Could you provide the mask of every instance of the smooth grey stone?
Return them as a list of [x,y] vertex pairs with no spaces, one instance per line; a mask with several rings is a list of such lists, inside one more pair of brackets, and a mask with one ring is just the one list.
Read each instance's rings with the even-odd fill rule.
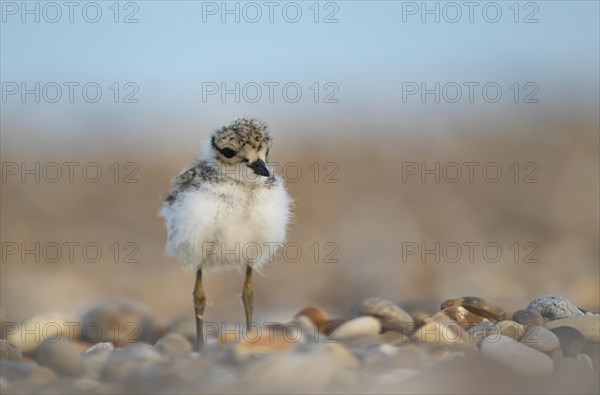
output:
[[391,302],[380,298],[369,298],[364,300],[359,309],[359,314],[371,316],[381,319],[382,330],[393,330],[405,334],[410,334],[415,331],[415,326],[413,318],[405,311],[402,308]]
[[109,380],[120,380],[128,376],[134,370],[143,366],[152,365],[159,363],[165,359],[152,345],[144,343],[138,343],[130,347],[114,350],[106,362],[100,374],[101,378]]
[[540,312],[536,310],[524,309],[526,310],[517,310],[513,315],[513,321],[523,325],[543,325],[544,319]]
[[24,389],[27,393],[44,394],[63,394],[92,395],[97,395],[109,393],[105,385],[87,378],[82,378],[76,379],[68,377],[60,377],[56,379],[42,384],[40,385],[30,385]]
[[500,335],[500,328],[496,327],[493,322],[482,322],[470,328],[467,333],[467,339],[468,341],[477,345],[480,344],[481,340],[488,335],[493,334]]
[[554,368],[553,360],[545,354],[520,343],[508,337],[502,336],[488,336],[483,339],[480,346],[481,354],[484,358],[494,361],[519,374],[526,377],[542,377],[551,375]]
[[3,377],[10,382],[23,379],[31,375],[37,367],[32,365],[18,362],[14,361],[4,360],[0,360],[0,371]]
[[540,351],[545,352],[549,352],[554,350],[560,347],[560,342],[558,337],[551,331],[541,326],[530,325],[527,328],[523,336],[521,337],[520,342],[528,346]]
[[109,358],[115,347],[110,343],[106,343],[98,343],[90,347],[83,352],[82,355],[87,376],[94,379],[98,379],[105,364]]
[[242,372],[241,385],[249,393],[284,393],[288,392],[305,393],[344,392],[344,388],[332,389],[333,384],[344,379],[339,375],[343,375],[344,369],[336,356],[323,349],[319,351],[304,353],[280,353],[256,362],[250,365]]
[[600,343],[600,316],[595,315],[589,316],[583,316],[571,317],[552,321],[546,322],[544,326],[549,329],[565,326],[573,327],[574,328],[581,332],[586,342]]
[[154,343],[157,339],[157,325],[149,308],[142,304],[137,302],[126,300],[120,300],[106,303],[92,307],[83,313],[80,321],[83,328],[82,335],[85,340],[92,343],[101,342],[111,342],[120,347],[127,347],[138,342],[143,342]]
[[61,340],[54,342],[47,340],[46,339],[38,348],[36,352],[36,361],[42,366],[46,366],[50,368],[60,375],[77,377],[83,375],[85,369],[80,351],[74,344],[66,340]]
[[584,362],[590,371],[593,372],[594,370],[593,362],[590,356],[586,354],[582,353],[577,355],[576,359]]
[[155,347],[161,354],[168,356],[184,356],[189,354],[192,350],[192,345],[188,339],[180,334],[174,333],[170,333],[158,340]]
[[600,370],[600,344],[594,343],[586,343],[584,347],[583,348],[582,353],[584,353],[589,356],[590,356],[591,359],[593,364],[594,370]]
[[583,334],[575,328],[567,326],[550,329],[558,338],[560,343],[560,347],[566,357],[574,357],[582,351],[586,343]]
[[3,378],[9,382],[12,382],[20,380],[33,378],[41,381],[46,380],[50,380],[56,377],[55,373],[49,368],[7,360],[0,360],[0,371]]

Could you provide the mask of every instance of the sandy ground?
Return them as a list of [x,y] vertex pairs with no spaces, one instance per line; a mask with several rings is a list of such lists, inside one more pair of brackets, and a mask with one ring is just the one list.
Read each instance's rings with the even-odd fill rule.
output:
[[[302,306],[321,305],[333,314],[345,314],[366,296],[380,296],[394,301],[412,311],[437,309],[442,299],[470,294],[481,296],[509,308],[518,308],[540,294],[562,294],[584,309],[599,309],[599,233],[599,167],[598,138],[595,124],[568,120],[485,131],[455,127],[456,133],[408,133],[382,128],[370,138],[358,137],[358,130],[332,131],[333,137],[289,133],[276,137],[271,159],[287,179],[288,190],[295,200],[294,219],[288,238],[302,253],[297,262],[291,249],[255,280],[257,320],[287,319]],[[0,285],[1,313],[13,320],[23,320],[36,313],[53,311],[76,315],[89,304],[109,299],[135,299],[151,307],[162,321],[191,313],[192,276],[184,274],[179,264],[162,252],[166,233],[157,212],[172,177],[195,159],[197,136],[188,141],[148,140],[136,146],[92,139],[68,143],[46,139],[24,150],[18,133],[5,133],[1,160],[31,165],[70,161],[99,164],[104,173],[99,183],[87,182],[76,170],[74,183],[69,182],[66,172],[57,183],[27,178],[25,184],[12,174],[3,182],[1,195],[3,256]],[[222,321],[242,320],[239,294],[243,277],[236,272],[211,274],[206,281],[209,304],[206,315]],[[103,254],[96,263],[82,253],[84,243],[97,242]],[[438,161],[440,183],[430,174],[423,183],[413,167],[434,169]],[[61,245],[62,257],[54,264],[49,258],[52,241]],[[470,183],[465,162],[475,162],[474,180]],[[34,254],[20,255],[22,249],[34,249],[38,241],[39,263]],[[68,262],[68,242],[76,243],[73,262]],[[497,167],[503,172],[499,182],[490,182]],[[456,179],[456,163],[464,171],[458,182],[447,181]],[[439,258],[432,252],[421,256],[422,249],[434,250],[437,242]],[[487,180],[480,171],[491,162]],[[7,243],[20,249],[9,255]],[[502,255],[496,261],[494,249],[499,246]],[[110,167],[118,161],[120,174]],[[463,256],[456,261],[456,245]],[[475,246],[471,260],[468,245]],[[498,243],[484,250],[487,243]]]

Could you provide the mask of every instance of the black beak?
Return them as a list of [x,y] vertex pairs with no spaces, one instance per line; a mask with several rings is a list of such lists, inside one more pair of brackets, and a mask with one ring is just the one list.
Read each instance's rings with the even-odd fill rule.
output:
[[265,162],[261,159],[258,159],[247,166],[253,170],[254,173],[258,175],[267,177],[271,175],[270,174],[266,166]]

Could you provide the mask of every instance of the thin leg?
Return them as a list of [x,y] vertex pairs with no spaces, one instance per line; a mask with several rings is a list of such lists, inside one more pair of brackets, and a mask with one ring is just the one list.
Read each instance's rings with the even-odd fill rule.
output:
[[250,323],[252,322],[253,306],[253,297],[252,274],[252,268],[249,266],[247,266],[245,279],[243,287],[242,296],[243,304],[245,313],[246,321],[246,328],[250,330]]
[[204,343],[203,322],[203,317],[206,304],[206,299],[202,284],[202,274],[201,270],[197,270],[196,279],[193,295],[193,299],[194,303],[196,320],[197,340],[195,347],[196,351],[200,351],[203,347]]

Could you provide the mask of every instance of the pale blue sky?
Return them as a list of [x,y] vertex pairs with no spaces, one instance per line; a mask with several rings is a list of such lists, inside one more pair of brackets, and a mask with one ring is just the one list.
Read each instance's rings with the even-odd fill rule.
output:
[[[221,6],[222,2],[178,1],[152,1],[120,2],[119,20],[135,10],[136,24],[114,23],[114,1],[99,1],[102,15],[98,23],[87,23],[82,16],[83,1],[75,10],[73,23],[68,22],[67,7],[62,7],[63,16],[57,23],[35,22],[30,14],[22,24],[20,10],[15,11],[13,5],[23,3],[2,1],[1,50],[1,82],[45,83],[55,81],[97,82],[103,89],[103,100],[91,106],[76,96],[75,103],[24,103],[10,95],[2,105],[3,125],[36,120],[59,120],[58,125],[65,126],[78,117],[98,119],[115,118],[130,120],[195,122],[199,119],[215,122],[236,114],[302,114],[309,117],[334,117],[344,113],[359,116],[361,111],[374,112],[421,111],[434,105],[420,103],[417,99],[402,103],[402,82],[445,83],[455,81],[497,82],[504,89],[503,104],[510,106],[509,87],[515,82],[535,81],[539,88],[540,107],[570,105],[597,108],[599,79],[599,9],[597,1],[543,1],[518,3],[520,23],[514,23],[514,1],[497,2],[503,14],[497,23],[486,22],[481,9],[491,2],[477,2],[473,24],[468,21],[468,8],[460,5],[463,16],[456,24],[445,21],[443,13],[439,24],[429,15],[423,24],[419,15],[402,15],[423,2],[352,1],[319,2],[319,23],[314,22],[314,2],[276,2],[273,24],[268,21],[268,10],[263,1],[257,2],[263,14],[259,22],[234,21],[231,14],[223,24],[219,15],[202,14]],[[255,82],[263,87],[263,99],[256,103],[235,103],[231,95],[225,104],[215,95],[202,102],[202,86],[208,82],[225,83],[230,86]],[[298,103],[286,103],[277,88],[274,104],[267,101],[265,82],[295,82],[304,90]],[[112,103],[112,83],[137,83],[137,104]],[[332,81],[339,90],[334,96],[340,103],[313,103],[313,82],[320,82],[320,101],[328,93],[322,85]],[[296,3],[303,12],[298,23],[288,23],[282,15],[283,6],[293,17]],[[333,11],[338,23],[322,23],[323,18]],[[523,23],[523,19],[532,12],[539,23]],[[444,7],[447,2],[428,2],[428,7]],[[447,8],[448,18],[454,17],[454,10]],[[255,15],[251,8],[246,8],[249,18]],[[460,103],[455,108],[473,109]],[[49,19],[55,12],[47,8]]]

